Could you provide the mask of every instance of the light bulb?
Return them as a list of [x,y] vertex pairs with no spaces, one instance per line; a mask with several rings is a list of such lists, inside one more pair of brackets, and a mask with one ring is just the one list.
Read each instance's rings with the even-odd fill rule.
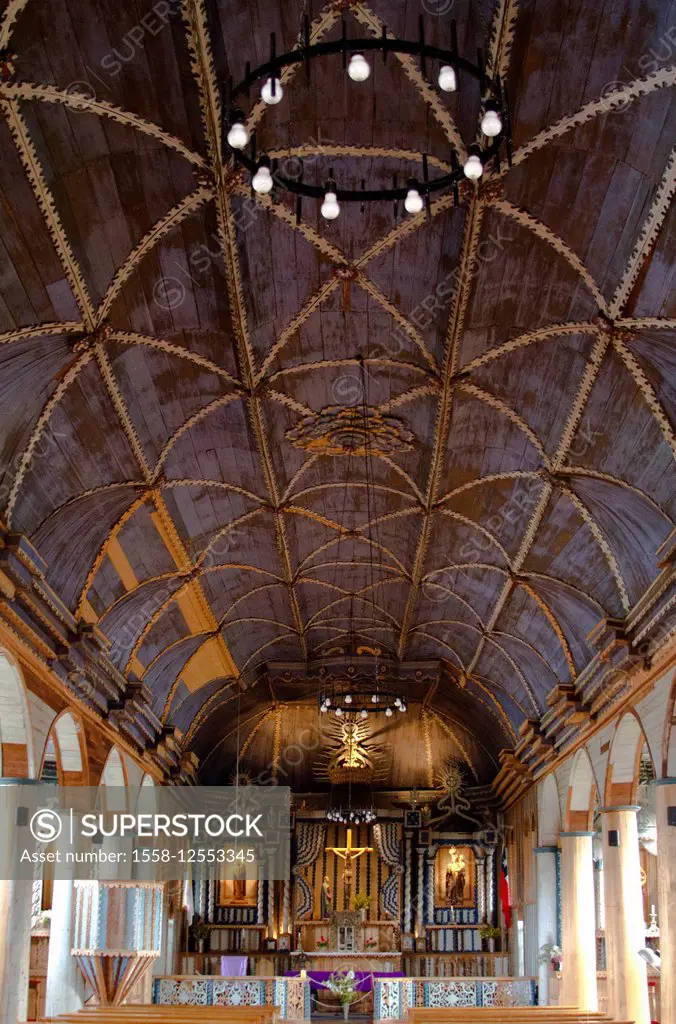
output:
[[391,707],[387,707],[385,713],[387,717],[391,717],[393,713]]
[[488,137],[495,137],[502,131],[502,122],[498,112],[491,107],[487,107],[481,121],[481,131]]
[[242,150],[246,147],[249,141],[249,134],[244,124],[238,120],[233,123],[228,132],[227,137],[227,141],[231,148],[235,149]]
[[407,212],[411,214],[416,214],[422,212],[424,205],[424,201],[419,192],[416,188],[409,188],[409,189],[404,202],[404,206]]
[[372,696],[371,700],[374,704],[378,702],[378,695],[374,693]]
[[474,181],[479,179],[483,172],[483,166],[478,155],[474,154],[471,154],[464,165],[464,173],[467,178]]
[[406,705],[402,702],[400,702],[399,707],[399,711],[403,713],[404,712],[406,711]]
[[347,70],[349,77],[356,82],[363,82],[369,78],[371,71],[369,64],[361,53],[356,53],[351,56]]
[[361,713],[361,718],[363,719],[367,718],[368,714],[368,712],[366,709],[362,709]]
[[274,105],[280,102],[283,96],[283,90],[279,79],[275,79],[275,90],[273,95],[272,87],[273,79],[269,78],[264,84],[261,91],[261,97],[266,104],[270,105]]
[[327,707],[329,707],[331,704],[331,700],[329,696],[325,697],[324,701]]
[[400,697],[396,697],[394,702],[395,706],[399,707],[401,704],[401,699]]
[[328,710],[326,705],[322,704],[320,708],[321,713],[326,713],[327,711]]
[[252,180],[252,186],[255,191],[260,194],[267,194],[273,189],[273,179],[269,167],[264,164],[260,164]]
[[332,191],[327,191],[325,194],[320,211],[324,219],[331,220],[335,219],[339,216],[340,208],[337,198],[336,193]]
[[335,712],[336,716],[341,717],[343,714],[343,710],[339,707],[338,707]]
[[352,696],[349,694],[345,696],[344,701],[347,705],[352,703]]
[[454,92],[457,87],[456,73],[453,67],[449,65],[443,65],[440,69],[438,79],[438,84],[440,89],[445,92]]

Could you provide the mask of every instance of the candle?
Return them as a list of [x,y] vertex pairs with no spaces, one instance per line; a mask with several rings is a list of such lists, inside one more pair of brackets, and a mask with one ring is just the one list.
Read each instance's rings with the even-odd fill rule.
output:
[[301,968],[300,971],[300,979],[302,980],[306,980],[307,978],[307,971],[305,968]]

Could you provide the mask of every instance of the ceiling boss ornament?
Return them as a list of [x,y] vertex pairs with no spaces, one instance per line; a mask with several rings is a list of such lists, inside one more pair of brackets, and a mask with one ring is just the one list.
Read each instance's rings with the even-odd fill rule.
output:
[[[456,23],[451,21],[451,46],[448,50],[426,44],[424,18],[419,18],[418,40],[405,40],[389,36],[385,26],[380,36],[349,39],[345,20],[339,39],[311,44],[310,17],[304,16],[301,42],[286,54],[277,55],[275,33],[270,34],[270,60],[253,69],[246,63],[244,79],[236,85],[230,79],[223,88],[222,109],[230,113],[224,123],[225,151],[230,153],[234,161],[250,173],[252,190],[264,196],[275,188],[296,196],[296,219],[300,222],[302,197],[321,201],[320,213],[329,222],[340,216],[341,202],[393,202],[396,217],[400,200],[408,214],[417,215],[426,208],[429,214],[431,195],[451,192],[458,205],[458,185],[466,179],[476,183],[489,163],[499,169],[501,148],[504,142],[507,161],[511,166],[511,132],[506,90],[498,75],[493,77],[487,72],[482,49],[478,50],[476,64],[458,53]],[[281,173],[267,154],[257,152],[255,133],[249,131],[246,114],[236,105],[256,87],[265,105],[276,105],[283,99],[285,91],[281,80],[284,69],[303,63],[307,85],[311,83],[313,61],[341,54],[345,72],[356,89],[371,77],[372,67],[368,57],[380,54],[384,63],[390,54],[408,55],[417,58],[423,79],[429,80],[428,69],[433,70],[437,88],[444,93],[452,93],[464,87],[469,78],[475,79],[481,101],[479,124],[481,144],[470,144],[462,166],[455,151],[451,152],[449,172],[430,179],[427,153],[421,153],[418,160],[422,173],[419,179],[408,177],[405,185],[400,186],[395,175],[392,188],[369,188],[364,180],[359,189],[344,188],[334,177],[331,169],[322,184],[311,184],[304,180],[303,173],[292,178]]]
[[298,424],[286,432],[286,438],[296,447],[312,453],[335,456],[361,456],[372,455],[377,456],[410,451],[415,447],[415,436],[397,417],[384,415],[377,408],[357,406],[329,406],[300,420]]

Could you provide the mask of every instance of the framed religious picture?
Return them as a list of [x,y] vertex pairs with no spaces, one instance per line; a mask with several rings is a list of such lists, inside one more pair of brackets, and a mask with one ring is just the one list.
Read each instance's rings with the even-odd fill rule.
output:
[[291,937],[289,933],[282,933],[278,936],[277,945],[277,950],[281,952],[288,952],[290,949],[290,943]]
[[273,937],[265,937],[263,944],[265,952],[275,952],[277,949],[277,940]]
[[476,895],[476,875],[474,850],[468,846],[448,846],[440,848],[437,852],[435,867],[435,907],[466,908],[475,907]]
[[410,809],[404,811],[404,827],[407,829],[417,829],[421,827],[422,823],[422,818],[421,811],[416,809]]
[[217,897],[219,906],[238,907],[253,907],[257,906],[258,883],[256,879],[246,878],[246,866],[240,862],[236,862],[232,870],[232,877],[219,880]]

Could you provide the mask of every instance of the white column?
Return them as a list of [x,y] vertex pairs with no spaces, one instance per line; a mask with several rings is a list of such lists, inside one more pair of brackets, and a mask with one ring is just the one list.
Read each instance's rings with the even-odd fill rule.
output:
[[661,958],[661,1021],[665,1024],[670,1021],[676,1021],[676,826],[673,820],[669,821],[670,814],[676,814],[676,778],[666,778],[656,781],[657,853],[658,902],[658,922],[660,929],[659,947]]
[[[535,847],[537,899],[537,936],[538,952],[544,944],[557,944],[557,904],[556,863],[557,847],[553,846]],[[550,968],[548,964],[538,963],[538,985],[540,1005],[549,1005],[549,980]]]
[[[28,826],[17,832],[14,825],[21,805],[21,786],[35,785],[36,779],[0,779],[0,862],[3,874],[10,876],[0,882],[0,1021],[7,1024],[27,1021],[33,879],[18,879],[18,858],[24,847],[32,852],[35,844]],[[17,834],[22,850],[16,850]]]
[[[73,933],[74,885],[72,878],[55,878],[53,884],[46,988],[45,1017],[74,1012],[83,1008],[85,988],[84,979],[75,959],[71,954]],[[69,812],[62,812],[63,830],[53,846],[64,858],[66,851],[76,852],[85,847],[84,843],[70,843]],[[85,865],[73,865],[73,875],[81,879],[92,875]]]
[[583,1010],[598,1010],[596,970],[596,944],[593,912],[594,902],[593,862],[592,855],[592,832],[562,832],[560,837],[562,849],[561,870],[563,925],[562,931],[563,969],[561,1000],[562,1005],[571,1005]]
[[608,1013],[619,1020],[630,1020],[636,1024],[650,1024],[646,964],[638,955],[638,950],[645,946],[645,928],[641,885],[637,819],[638,806],[602,807],[603,819],[604,877],[606,924],[606,940],[608,995]]

